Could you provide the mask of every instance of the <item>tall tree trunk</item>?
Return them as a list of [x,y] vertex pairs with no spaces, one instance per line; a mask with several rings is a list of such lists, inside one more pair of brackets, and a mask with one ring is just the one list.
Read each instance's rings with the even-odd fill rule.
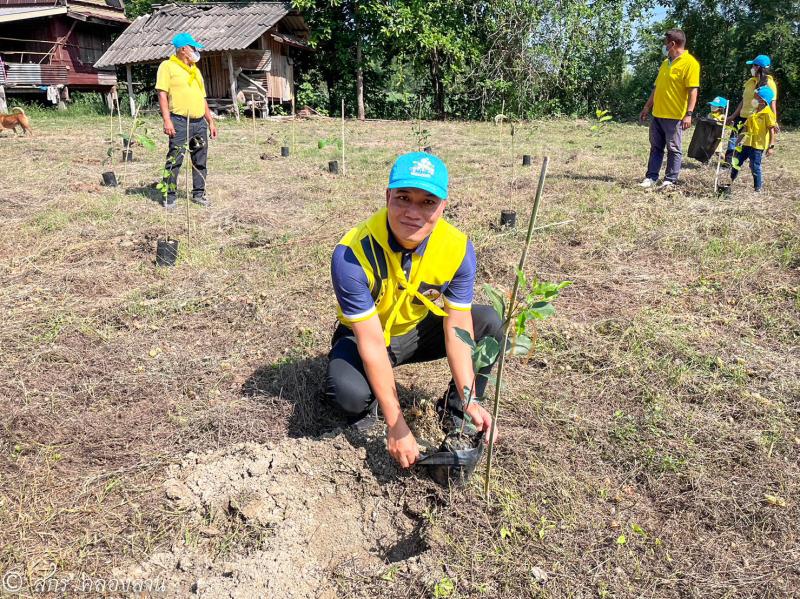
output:
[[431,80],[434,96],[433,107],[438,119],[444,120],[445,116],[444,103],[444,91],[443,84],[441,80],[438,52],[435,48],[431,54],[430,68],[431,76]]
[[364,122],[365,118],[364,95],[363,70],[361,41],[358,29],[356,32],[357,37],[356,46],[356,85],[357,103],[358,119]]

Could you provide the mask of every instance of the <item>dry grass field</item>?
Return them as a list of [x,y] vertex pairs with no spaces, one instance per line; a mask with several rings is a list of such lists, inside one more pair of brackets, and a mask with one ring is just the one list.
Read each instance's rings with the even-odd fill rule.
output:
[[[508,129],[482,123],[426,123],[430,143],[451,169],[451,200],[444,215],[473,238],[479,261],[479,281],[510,289],[543,155],[552,160],[527,271],[544,279],[574,281],[557,302],[557,316],[541,324],[535,356],[510,362],[503,394],[492,501],[486,505],[478,487],[445,491],[417,471],[400,472],[387,460],[380,435],[366,440],[337,429],[337,418],[318,402],[336,309],[329,276],[330,252],[344,231],[381,206],[389,168],[397,154],[417,147],[412,122],[347,122],[344,176],[326,173],[337,147],[318,148],[318,140],[339,135],[339,121],[257,122],[224,121],[210,151],[208,189],[214,206],[164,213],[148,188],[159,176],[166,143],[156,119],[147,117],[159,150],[138,149],[119,188],[100,186],[110,132],[107,118],[33,114],[34,138],[0,137],[0,574],[15,572],[22,584],[1,589],[42,597],[42,579],[159,575],[165,580],[167,597],[523,597],[782,598],[800,594],[800,133],[784,131],[776,156],[764,161],[766,192],[754,195],[747,170],[727,198],[714,197],[712,170],[687,159],[679,189],[667,195],[639,190],[648,150],[646,128],[613,124],[599,137],[583,121],[555,120],[517,124],[513,150]],[[419,431],[449,378],[442,362],[397,369],[402,399]],[[281,465],[271,479],[288,498],[278,519],[251,517],[225,487],[262,474],[275,457]],[[181,240],[177,267],[155,267],[155,240],[166,235]],[[518,210],[518,229],[498,231],[500,209]],[[295,138],[292,156],[281,159],[279,147]],[[521,168],[522,153],[534,155],[533,168]],[[212,487],[222,496],[196,499]]]

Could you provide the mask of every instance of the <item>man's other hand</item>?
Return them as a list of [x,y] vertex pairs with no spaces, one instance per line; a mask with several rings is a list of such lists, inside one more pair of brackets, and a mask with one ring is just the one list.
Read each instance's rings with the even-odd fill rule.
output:
[[639,120],[642,122],[646,122],[648,119],[650,111],[649,107],[645,106],[641,111],[639,116]]
[[681,126],[682,129],[685,130],[689,129],[692,125],[692,116],[688,115],[682,119]]
[[[488,444],[489,440],[489,435],[492,428],[492,418],[490,414],[483,406],[478,403],[472,402],[466,411],[469,415],[474,425],[478,431],[482,431],[486,433],[484,436],[484,442]],[[494,431],[495,443],[497,440],[498,434],[496,427]]]
[[388,450],[393,459],[403,468],[408,468],[416,462],[419,458],[419,450],[416,440],[402,416],[387,433],[387,442]]
[[209,126],[210,133],[211,139],[216,139],[217,137],[218,131],[217,133],[217,128],[214,122],[212,121]]
[[172,139],[176,135],[176,131],[173,123],[170,118],[170,120],[165,120],[163,129],[165,134]]

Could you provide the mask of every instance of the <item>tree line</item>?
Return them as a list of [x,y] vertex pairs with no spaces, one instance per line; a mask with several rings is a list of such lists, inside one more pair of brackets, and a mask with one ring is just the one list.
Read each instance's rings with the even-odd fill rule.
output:
[[[670,0],[662,21],[646,23],[647,14],[656,6],[651,0],[389,0],[293,0],[310,26],[314,52],[299,52],[295,57],[297,103],[337,115],[343,98],[349,115],[372,118],[431,118],[488,119],[503,111],[507,116],[526,119],[552,115],[585,115],[606,108],[618,118],[635,118],[649,94],[662,58],[660,49],[664,31],[679,26],[688,34],[688,49],[702,63],[701,103],[721,94],[737,103],[749,69],[745,62],[758,54],[771,55],[779,91],[779,117],[783,124],[800,124],[800,0]],[[130,17],[149,10],[149,0],[135,0],[127,6]]]

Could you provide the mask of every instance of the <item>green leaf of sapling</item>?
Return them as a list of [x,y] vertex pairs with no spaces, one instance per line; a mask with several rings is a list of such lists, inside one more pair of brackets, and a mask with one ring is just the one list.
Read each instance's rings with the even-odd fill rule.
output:
[[494,363],[499,354],[499,342],[493,337],[484,337],[478,344],[473,352],[473,367],[475,372],[477,372],[485,367]]
[[456,327],[455,331],[460,340],[474,349],[476,345],[469,332],[463,329]]
[[533,350],[533,342],[531,338],[526,335],[518,335],[513,339],[513,343],[507,352],[511,355],[518,356],[525,356],[530,354]]
[[553,305],[549,302],[545,301],[537,302],[531,306],[529,312],[534,318],[542,320],[547,318],[555,314],[555,309]]
[[505,320],[505,312],[506,310],[504,298],[501,292],[488,284],[484,284],[484,291],[494,309],[500,318],[501,322]]

